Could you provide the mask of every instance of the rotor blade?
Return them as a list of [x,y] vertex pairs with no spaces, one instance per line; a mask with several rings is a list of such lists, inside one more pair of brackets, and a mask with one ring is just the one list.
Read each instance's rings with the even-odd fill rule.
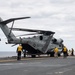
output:
[[[33,34],[29,34],[17,35],[16,37],[22,36],[33,35],[37,34],[40,35],[37,33],[31,33]],[[42,35],[42,34],[41,33],[41,35]]]
[[38,32],[38,30],[28,29],[16,28],[12,28],[12,30],[22,31],[33,32]]
[[46,41],[46,42],[41,50],[44,54],[45,53],[48,51],[48,46],[51,45],[51,41],[53,36],[53,34],[50,36],[49,36],[47,40]]
[[6,24],[16,20],[24,19],[31,18],[29,17],[21,17],[19,18],[13,18],[0,22],[0,24]]
[[16,46],[18,44],[14,44],[10,47]]
[[51,35],[49,34],[54,34],[55,32],[50,31],[40,30],[28,29],[16,28],[12,28],[12,30],[23,31],[33,32],[37,32],[42,34]]

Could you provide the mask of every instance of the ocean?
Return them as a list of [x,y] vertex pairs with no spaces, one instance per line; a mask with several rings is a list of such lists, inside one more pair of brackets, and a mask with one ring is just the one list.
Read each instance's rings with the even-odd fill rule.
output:
[[2,51],[4,52],[0,52],[0,58],[4,57],[8,57],[17,56],[17,53],[15,52],[8,52]]

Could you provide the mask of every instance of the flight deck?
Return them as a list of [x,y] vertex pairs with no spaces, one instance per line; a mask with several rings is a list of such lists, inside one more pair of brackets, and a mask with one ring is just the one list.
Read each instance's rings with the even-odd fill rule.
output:
[[22,61],[18,61],[15,59],[10,60],[12,59],[9,60],[0,60],[0,75],[75,75],[75,56],[71,57],[73,56],[69,56],[66,58],[61,57],[57,58],[51,57],[37,58],[27,58],[20,60]]

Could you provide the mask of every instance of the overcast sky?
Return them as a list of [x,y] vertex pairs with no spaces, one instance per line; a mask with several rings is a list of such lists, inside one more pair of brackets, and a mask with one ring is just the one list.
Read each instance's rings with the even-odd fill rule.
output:
[[[75,50],[75,0],[0,0],[0,17],[4,20],[11,18],[20,17],[24,17],[29,16],[32,18],[25,20],[23,20],[15,22],[14,27],[26,28],[37,29],[48,30],[53,31],[55,32],[54,37],[58,38],[62,38],[64,40],[64,44],[66,45],[68,49],[74,48]],[[0,37],[2,40],[0,42],[0,51],[16,51],[17,46],[13,47],[10,46],[12,45],[6,45],[5,43],[7,40],[1,29],[0,30]],[[21,31],[20,33],[16,32],[19,34],[21,34]],[[10,26],[11,26],[11,24],[7,25]]]

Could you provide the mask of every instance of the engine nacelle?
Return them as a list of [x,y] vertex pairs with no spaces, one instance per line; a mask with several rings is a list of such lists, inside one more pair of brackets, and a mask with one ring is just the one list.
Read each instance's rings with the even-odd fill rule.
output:
[[60,37],[60,39],[57,39],[57,43],[59,44],[63,43],[63,41]]
[[53,43],[57,44],[61,44],[63,41],[61,38],[59,39],[54,38],[52,39]]

